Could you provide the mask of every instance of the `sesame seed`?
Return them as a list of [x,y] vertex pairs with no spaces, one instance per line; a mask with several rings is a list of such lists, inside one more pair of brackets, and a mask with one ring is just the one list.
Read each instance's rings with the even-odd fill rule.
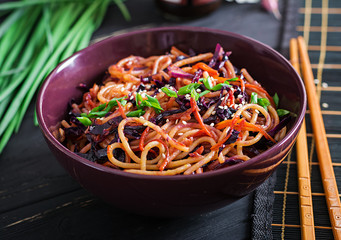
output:
[[187,123],[186,121],[182,121],[182,122],[185,126]]
[[256,109],[255,111],[256,113],[260,113],[259,110]]
[[158,88],[158,92],[161,92],[163,90],[159,89]]
[[176,119],[175,124],[178,124],[178,121],[180,120]]
[[142,116],[140,116],[140,119],[144,119],[144,117]]
[[327,88],[328,87],[328,83],[324,82],[323,81],[322,86],[323,88]]
[[183,133],[179,132],[181,133],[178,133],[179,136],[183,135]]
[[224,119],[225,120],[227,120],[226,116]]
[[223,109],[225,108],[222,106],[218,106],[218,108]]
[[329,106],[329,104],[327,103],[322,103],[322,107],[324,108],[328,108]]
[[314,79],[314,83],[317,84],[319,83],[319,79]]
[[213,127],[214,125],[214,123],[211,123],[210,126]]
[[142,125],[147,126],[148,124],[148,122],[146,122]]
[[228,107],[226,106],[224,106],[224,109],[228,109]]
[[237,97],[238,99],[239,97],[239,99],[243,97],[240,93]]
[[213,110],[212,115],[215,115],[216,113],[216,111],[214,111]]
[[132,96],[131,95],[130,100],[133,100],[134,98],[134,96]]
[[199,88],[195,90],[198,92],[199,94],[201,91]]
[[163,153],[162,152],[162,157],[165,158],[166,158],[166,155]]
[[125,89],[123,86],[121,89],[122,93]]
[[235,113],[234,113],[230,116],[233,117],[235,116]]
[[169,122],[169,119],[166,119],[166,122]]

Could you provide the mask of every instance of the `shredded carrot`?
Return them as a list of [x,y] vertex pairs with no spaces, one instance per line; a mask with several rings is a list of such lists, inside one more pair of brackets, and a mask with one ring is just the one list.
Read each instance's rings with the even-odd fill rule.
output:
[[236,130],[240,132],[243,131],[241,130],[245,128],[245,121],[246,123],[245,119],[240,119],[242,120],[237,123],[239,125],[236,126]]
[[193,137],[197,137],[206,136],[207,135],[205,131],[204,130],[200,130],[194,134]]
[[220,141],[215,145],[211,147],[212,152],[214,150],[220,149],[218,148],[223,145],[230,137],[232,135],[232,131],[233,129],[231,128],[228,133],[227,136]]
[[225,120],[221,122],[220,122],[214,126],[216,127],[216,128],[220,130],[226,128],[226,127],[231,125],[232,121],[232,119],[227,119],[229,120]]
[[215,78],[218,82],[219,83],[223,83],[230,78],[218,77],[214,77],[214,80]]
[[139,148],[142,152],[144,149],[144,141],[148,132],[150,128],[148,126],[143,132],[141,135],[140,141],[139,144]]
[[203,70],[208,72],[210,76],[214,77],[218,77],[219,75],[218,71],[210,67],[206,64],[202,62],[200,62],[196,64],[192,67],[195,69],[199,69],[199,68]]
[[191,107],[195,117],[198,122],[201,126],[202,128],[208,136],[212,137],[212,135],[206,127],[200,114],[199,115],[199,110],[197,109],[199,109],[196,102],[193,97],[191,97],[190,102]]
[[166,109],[170,109],[175,101],[176,98],[175,97],[171,97],[167,103],[166,108]]
[[166,152],[165,156],[166,155],[164,160],[159,167],[159,170],[162,171],[163,171],[170,161],[170,158],[169,149],[166,143],[167,142],[162,141],[164,140],[158,139],[154,139],[148,142],[156,141],[160,142],[164,147],[166,151]]
[[229,129],[227,136],[220,141],[215,145],[211,147],[211,150],[215,150],[219,148],[221,146],[229,139],[232,134],[232,129],[233,131],[234,126],[238,121],[239,120],[240,120],[239,116],[235,115],[231,121],[230,127],[230,131]]
[[242,130],[252,130],[250,131],[254,130],[262,133],[266,139],[270,140],[275,143],[276,142],[262,127],[258,125],[253,124],[246,122],[245,123],[245,128]]
[[123,119],[124,117],[124,119],[127,118],[124,110],[121,104],[117,99],[116,101],[118,105],[118,109]]
[[275,143],[276,142],[261,126],[249,123],[244,120],[246,119],[242,119],[238,121],[233,122],[234,120],[235,119],[231,120],[226,120],[218,124],[221,124],[216,128],[221,129],[230,126],[231,128],[229,131],[229,132],[225,138],[220,141],[215,145],[211,147],[211,150],[215,150],[217,149],[227,141],[230,137],[232,133],[233,128],[234,129],[240,132],[245,130],[252,131],[260,132],[265,138]]
[[200,146],[199,148],[192,153],[189,154],[190,157],[200,157],[201,155],[204,151],[204,146]]

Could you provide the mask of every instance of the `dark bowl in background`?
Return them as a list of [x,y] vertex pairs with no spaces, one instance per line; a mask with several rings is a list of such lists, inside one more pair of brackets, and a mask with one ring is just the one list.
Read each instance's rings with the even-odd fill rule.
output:
[[[224,206],[250,193],[268,178],[283,160],[293,146],[304,116],[306,108],[306,95],[302,81],[288,61],[273,49],[257,41],[244,36],[224,31],[194,27],[166,27],[142,30],[108,38],[89,47],[75,54],[57,66],[46,79],[38,94],[37,107],[38,119],[41,130],[50,149],[62,166],[87,190],[114,206],[139,214],[165,217],[190,215],[210,211]],[[245,67],[253,77],[263,85],[272,96],[276,91],[280,99],[280,108],[287,109],[296,114],[297,118],[290,123],[287,135],[275,145],[261,154],[245,162],[222,169],[197,175],[159,176],[148,176],[129,173],[100,165],[89,161],[70,151],[55,139],[50,131],[65,117],[68,111],[68,104],[71,99],[81,99],[83,91],[76,87],[81,83],[85,83],[89,87],[96,81],[101,80],[108,66],[123,58],[133,54],[145,57],[165,53],[174,45],[185,52],[192,48],[196,53],[213,52],[217,43],[221,44],[226,51],[232,51],[230,58],[232,63],[239,68]]]

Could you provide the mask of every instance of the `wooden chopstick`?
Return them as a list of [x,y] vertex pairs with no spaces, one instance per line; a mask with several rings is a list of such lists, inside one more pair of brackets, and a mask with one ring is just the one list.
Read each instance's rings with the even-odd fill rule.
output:
[[316,92],[315,84],[308,53],[304,39],[301,36],[297,38],[298,42],[299,53],[301,61],[302,73],[306,89],[312,125],[316,147],[316,150],[318,158],[320,171],[326,198],[327,205],[334,237],[336,239],[341,239],[341,207],[338,190],[328,144],[324,125],[319,102]]
[[[305,119],[303,119],[302,125],[296,141],[297,157],[298,182],[299,192],[300,209],[301,231],[301,239],[306,240],[311,240],[315,239],[315,233],[313,211],[312,199],[311,184],[309,166],[309,161],[307,141]],[[300,76],[299,55],[298,50],[297,39],[290,39],[290,59],[291,63],[296,70]]]

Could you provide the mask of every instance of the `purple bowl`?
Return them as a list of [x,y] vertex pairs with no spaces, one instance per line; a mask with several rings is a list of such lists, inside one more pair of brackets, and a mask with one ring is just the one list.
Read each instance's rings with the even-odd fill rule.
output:
[[[49,147],[60,163],[84,188],[108,202],[118,207],[138,214],[158,216],[181,216],[201,213],[220,208],[250,193],[268,178],[283,160],[293,145],[303,120],[306,108],[306,96],[303,82],[288,61],[273,49],[253,39],[229,32],[204,28],[190,27],[168,27],[142,30],[108,38],[89,47],[75,54],[57,66],[48,76],[40,90],[37,103],[38,120],[43,134]],[[297,118],[290,124],[288,132],[284,139],[263,153],[245,162],[222,169],[197,175],[183,176],[148,176],[129,173],[100,165],[89,161],[71,152],[54,138],[50,131],[55,126],[65,117],[68,110],[68,104],[71,99],[81,99],[83,92],[77,86],[81,83],[91,86],[97,80],[102,78],[108,66],[123,58],[132,54],[146,57],[151,55],[166,53],[173,44],[185,52],[191,48],[198,53],[202,52],[213,51],[217,43],[221,44],[225,50],[232,51],[231,61],[237,68],[245,67],[255,79],[259,81],[268,91],[272,96],[276,91],[280,98],[281,107],[297,114]]]

